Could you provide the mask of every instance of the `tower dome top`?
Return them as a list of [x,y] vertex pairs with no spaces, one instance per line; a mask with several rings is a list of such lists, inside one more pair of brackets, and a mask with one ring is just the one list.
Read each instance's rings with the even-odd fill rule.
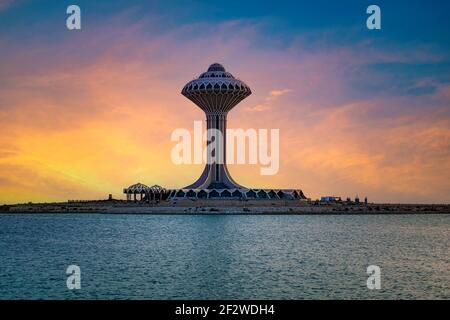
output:
[[214,63],[210,65],[207,71],[210,72],[214,71],[218,71],[225,72],[226,71],[224,67],[220,64],[218,63]]

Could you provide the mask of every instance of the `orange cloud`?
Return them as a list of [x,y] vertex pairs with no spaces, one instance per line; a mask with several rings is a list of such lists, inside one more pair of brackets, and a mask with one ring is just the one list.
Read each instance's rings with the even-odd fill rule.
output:
[[278,98],[279,97],[291,91],[290,89],[274,89],[269,92],[269,95],[264,98],[262,103],[258,104],[255,106],[247,108],[248,111],[255,111],[259,112],[268,110],[268,109],[272,108],[272,102]]

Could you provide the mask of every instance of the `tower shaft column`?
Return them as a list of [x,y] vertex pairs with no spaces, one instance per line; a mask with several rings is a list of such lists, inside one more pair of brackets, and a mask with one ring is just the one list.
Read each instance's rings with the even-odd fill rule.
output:
[[212,182],[218,183],[222,182],[223,174],[226,169],[223,167],[226,167],[226,131],[227,113],[206,113],[207,121],[207,147],[207,163],[211,166],[210,171],[211,169],[210,177]]

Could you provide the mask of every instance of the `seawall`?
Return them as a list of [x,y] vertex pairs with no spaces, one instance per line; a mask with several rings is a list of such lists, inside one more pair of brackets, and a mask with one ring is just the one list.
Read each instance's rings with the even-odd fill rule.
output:
[[379,204],[371,203],[367,204],[327,203],[320,203],[290,200],[250,200],[246,201],[230,200],[185,200],[170,202],[150,203],[130,202],[119,200],[101,200],[97,201],[78,201],[68,202],[6,205],[0,206],[0,214],[11,213],[33,214],[46,213],[94,213],[117,214],[199,214],[203,215],[224,214],[337,214],[450,214],[450,205],[440,204],[431,205],[421,204]]

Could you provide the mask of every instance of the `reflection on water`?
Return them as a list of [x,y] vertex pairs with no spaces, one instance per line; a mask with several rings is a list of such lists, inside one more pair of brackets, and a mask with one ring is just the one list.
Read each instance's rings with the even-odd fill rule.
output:
[[[450,298],[450,215],[367,216],[190,216],[115,215],[0,215],[0,299],[62,299],[85,298],[146,299],[322,299]],[[71,263],[81,266],[81,290],[69,291],[66,286],[66,269]],[[382,272],[382,289],[378,291],[368,290],[366,268],[370,265],[379,265]]]

